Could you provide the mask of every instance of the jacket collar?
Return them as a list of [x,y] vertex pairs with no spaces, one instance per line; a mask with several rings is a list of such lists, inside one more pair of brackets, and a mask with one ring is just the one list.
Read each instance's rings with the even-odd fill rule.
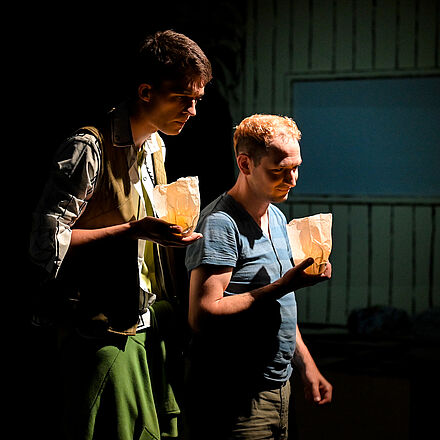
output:
[[130,122],[128,108],[128,102],[125,101],[116,107],[110,110],[109,114],[111,123],[111,132],[112,142],[114,146],[121,147],[132,147],[134,143],[132,135]]

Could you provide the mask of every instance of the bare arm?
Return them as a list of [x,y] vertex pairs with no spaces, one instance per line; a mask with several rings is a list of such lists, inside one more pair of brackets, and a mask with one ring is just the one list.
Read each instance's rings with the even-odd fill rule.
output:
[[305,395],[306,399],[317,403],[320,405],[331,402],[332,398],[332,386],[323,376],[318,369],[308,349],[303,340],[300,332],[298,326],[296,328],[296,347],[294,355],[294,365],[298,368],[303,382]]
[[117,225],[96,229],[73,229],[70,244],[70,248],[74,249],[88,243],[111,238],[143,239],[155,242],[164,246],[183,247],[188,246],[203,236],[198,233],[193,233],[188,236],[181,235],[182,227],[174,225],[153,217],[146,217],[142,219]]
[[308,275],[303,271],[313,263],[313,259],[307,259],[288,271],[285,275],[278,280],[263,287],[237,295],[223,296],[232,275],[232,267],[218,266],[199,266],[191,272],[190,281],[189,323],[194,330],[199,330],[211,317],[232,315],[246,311],[257,301],[270,300],[276,300],[291,291],[329,279],[331,272],[331,267],[321,275]]

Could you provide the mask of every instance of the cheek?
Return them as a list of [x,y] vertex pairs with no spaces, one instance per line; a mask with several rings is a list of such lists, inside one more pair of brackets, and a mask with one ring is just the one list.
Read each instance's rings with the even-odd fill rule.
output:
[[273,184],[276,183],[279,179],[280,181],[279,176],[275,175],[274,174],[269,172],[265,172],[263,175],[263,178],[266,183],[271,183]]

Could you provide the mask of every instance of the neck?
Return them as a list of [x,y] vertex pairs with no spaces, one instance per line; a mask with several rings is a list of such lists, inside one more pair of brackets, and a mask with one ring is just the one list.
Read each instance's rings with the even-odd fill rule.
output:
[[157,130],[155,128],[149,121],[148,117],[145,112],[142,105],[141,106],[138,102],[134,102],[130,110],[130,122],[133,140],[135,146],[140,149],[148,137]]
[[253,218],[260,227],[264,224],[267,218],[267,211],[270,203],[269,202],[258,197],[258,195],[253,192],[249,186],[247,181],[242,174],[240,174],[234,186],[228,192],[228,194],[244,207],[246,210]]

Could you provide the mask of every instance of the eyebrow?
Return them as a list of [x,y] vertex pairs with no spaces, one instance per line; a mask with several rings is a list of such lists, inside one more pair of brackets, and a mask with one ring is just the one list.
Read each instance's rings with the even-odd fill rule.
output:
[[170,90],[170,93],[177,95],[182,95],[190,97],[192,96],[196,97],[200,97],[204,96],[204,93],[199,93],[194,91],[184,90]]
[[[279,167],[285,168],[289,168],[293,166],[292,165],[290,162],[289,164],[283,163],[283,161],[280,162],[276,165]],[[294,164],[294,167],[299,167],[302,163],[303,162],[302,160],[300,161],[299,162]]]

